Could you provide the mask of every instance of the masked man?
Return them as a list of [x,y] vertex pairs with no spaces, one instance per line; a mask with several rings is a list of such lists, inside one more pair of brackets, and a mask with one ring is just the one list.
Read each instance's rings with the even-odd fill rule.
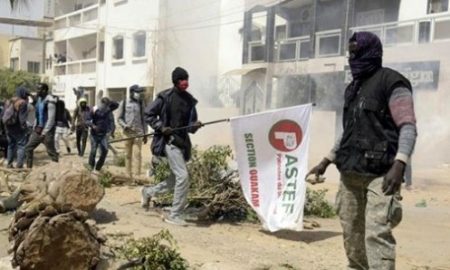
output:
[[395,270],[395,240],[391,231],[401,220],[400,190],[406,165],[413,151],[417,134],[411,83],[397,71],[382,67],[382,44],[377,36],[369,32],[356,32],[349,41],[349,64],[354,79],[346,89],[343,119],[343,133],[328,156],[318,165],[311,170],[309,174],[322,175],[330,163],[335,163],[341,175],[340,185],[336,200],[338,213],[343,230],[344,244],[348,261],[348,269]]
[[[189,186],[189,177],[186,165],[191,156],[191,142],[189,137],[189,133],[194,133],[203,125],[197,121],[197,113],[196,108],[197,100],[186,90],[189,86],[189,76],[186,70],[177,67],[172,74],[173,87],[161,92],[157,97],[154,102],[147,107],[145,113],[146,121],[156,132],[152,142],[152,152],[154,156],[167,158],[172,173],[166,180],[153,187],[145,187],[141,189],[142,201],[142,206],[147,209],[150,201],[153,196],[174,190],[173,202],[169,216],[164,219],[167,223],[183,226],[187,225],[182,215],[186,205]],[[189,128],[175,130],[176,128],[189,126]]]
[[[144,111],[145,107],[144,102],[144,89],[136,85],[132,85],[129,90],[129,98],[122,101],[120,105],[119,104],[118,121],[119,124],[123,129],[125,137],[132,137],[145,134],[148,132],[148,127],[144,120]],[[135,138],[127,140],[125,145],[126,149],[126,168],[128,175],[132,176],[141,174],[142,158],[142,143],[147,144],[147,138]]]

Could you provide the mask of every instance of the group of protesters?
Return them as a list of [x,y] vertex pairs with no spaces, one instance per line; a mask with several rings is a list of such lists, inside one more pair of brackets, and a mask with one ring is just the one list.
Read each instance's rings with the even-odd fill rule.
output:
[[[17,86],[15,96],[0,103],[0,147],[4,155],[4,162],[9,169],[22,169],[26,166],[29,170],[33,167],[34,151],[41,143],[45,146],[48,155],[52,162],[58,162],[62,153],[60,142],[63,141],[68,155],[72,152],[69,140],[69,136],[74,133],[76,137],[76,147],[79,157],[84,157],[88,136],[90,138],[91,146],[88,162],[90,169],[100,171],[104,164],[109,149],[108,138],[114,137],[115,127],[115,119],[113,113],[119,107],[119,103],[106,97],[101,98],[98,106],[93,107],[89,106],[86,97],[80,97],[77,101],[77,105],[72,115],[67,108],[64,100],[50,93],[48,83],[40,83],[35,86],[36,94],[32,94],[31,90],[23,86]],[[133,84],[130,88],[130,98],[122,101],[120,121],[118,121],[129,135],[140,134],[146,131],[144,122],[137,123],[134,113],[143,111],[143,99],[139,96],[143,92],[143,88]],[[96,160],[97,151],[98,147],[100,151],[100,157]],[[131,166],[132,160],[128,160],[127,168]],[[126,109],[132,106],[132,110]]]
[[[15,96],[3,102],[0,107],[0,146],[5,154],[6,166],[10,169],[23,169],[25,164],[28,169],[33,168],[33,152],[42,142],[46,149],[51,161],[58,163],[61,152],[60,141],[64,142],[68,153],[71,153],[68,135],[75,133],[76,139],[76,148],[80,157],[84,156],[88,136],[90,140],[90,152],[88,160],[89,170],[101,171],[107,156],[108,150],[112,148],[110,138],[114,139],[115,127],[115,118],[113,112],[118,109],[117,122],[122,128],[125,141],[125,164],[127,172],[131,178],[140,175],[142,166],[142,145],[147,143],[149,125],[154,130],[151,150],[154,157],[167,159],[172,173],[166,180],[155,186],[146,186],[141,189],[142,207],[147,208],[152,197],[174,189],[174,200],[170,215],[164,220],[169,223],[182,226],[186,224],[181,215],[186,205],[189,182],[189,178],[186,163],[190,158],[192,146],[188,134],[194,133],[203,125],[198,119],[196,108],[197,100],[186,90],[189,86],[189,73],[178,66],[172,73],[173,87],[159,93],[152,103],[146,105],[144,99],[144,88],[137,85],[130,86],[127,97],[119,103],[106,97],[101,98],[96,107],[90,107],[84,95],[77,95],[76,108],[71,115],[62,99],[51,94],[47,83],[40,83],[35,86],[36,92],[33,96],[30,90],[22,86],[17,87]],[[101,154],[97,160],[97,149]]]

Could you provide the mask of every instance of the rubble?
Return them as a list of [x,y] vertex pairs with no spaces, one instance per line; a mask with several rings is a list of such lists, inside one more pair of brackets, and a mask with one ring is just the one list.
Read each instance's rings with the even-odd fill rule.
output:
[[106,237],[99,234],[97,229],[93,223],[87,220],[88,214],[81,210],[71,208],[70,206],[56,203],[40,202],[37,200],[26,205],[16,212],[9,229],[10,252],[13,256],[12,265],[21,269],[44,269],[48,270],[57,269],[68,269],[81,270],[90,269],[96,265],[99,261],[101,244],[106,241]]

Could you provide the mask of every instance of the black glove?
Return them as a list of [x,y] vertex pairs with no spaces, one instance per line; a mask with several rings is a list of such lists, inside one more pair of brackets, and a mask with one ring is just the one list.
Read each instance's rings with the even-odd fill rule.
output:
[[324,158],[321,162],[310,170],[307,175],[308,176],[312,174],[313,174],[318,177],[319,176],[324,174],[327,168],[331,162],[331,161],[326,158]]
[[199,128],[203,126],[202,122],[198,121],[196,121],[193,125],[194,127],[198,129]]
[[384,178],[382,189],[385,195],[393,195],[398,191],[399,191],[402,183],[406,164],[398,160],[395,160],[394,163],[390,169],[387,173]]
[[171,127],[164,127],[161,129],[161,133],[166,136],[170,135],[174,132],[173,131]]

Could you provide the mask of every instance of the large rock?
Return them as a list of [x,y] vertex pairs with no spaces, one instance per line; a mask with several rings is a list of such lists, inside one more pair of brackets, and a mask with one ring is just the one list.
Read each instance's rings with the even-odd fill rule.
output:
[[12,265],[23,270],[32,269],[58,270],[63,269],[81,270],[92,269],[99,261],[101,244],[107,239],[99,234],[95,226],[95,222],[87,220],[88,214],[82,210],[74,209],[67,205],[33,201],[20,209],[15,215],[9,229],[9,238],[11,245],[9,252],[13,254]]
[[43,201],[49,203],[55,202],[59,204],[70,204],[74,208],[89,212],[95,209],[96,206],[104,196],[104,189],[99,182],[98,176],[85,169],[73,169],[60,171],[56,169],[51,169],[44,167],[35,169],[26,177],[26,182],[22,185],[19,200],[26,202],[30,202],[34,200]]

